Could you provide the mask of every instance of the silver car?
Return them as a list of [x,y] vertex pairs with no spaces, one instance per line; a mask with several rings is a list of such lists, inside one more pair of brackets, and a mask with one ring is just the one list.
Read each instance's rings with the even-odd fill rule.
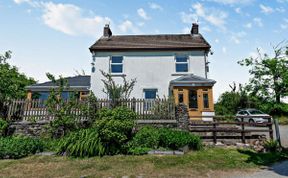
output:
[[[241,122],[241,116],[256,116],[254,117],[243,117],[243,121],[245,122],[254,123],[264,123],[269,122],[268,117],[269,119],[270,115],[263,113],[263,112],[256,109],[241,109],[243,110],[239,110],[236,115],[236,120],[240,122]],[[263,118],[261,117],[262,115],[263,117]]]

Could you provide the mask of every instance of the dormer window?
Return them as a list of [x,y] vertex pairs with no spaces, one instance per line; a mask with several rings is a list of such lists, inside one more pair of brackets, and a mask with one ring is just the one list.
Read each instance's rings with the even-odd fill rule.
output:
[[187,56],[176,56],[176,65],[175,63],[176,68],[176,72],[188,72],[188,60]]
[[111,63],[110,70],[111,68],[111,73],[123,73],[123,56],[112,56],[111,59]]

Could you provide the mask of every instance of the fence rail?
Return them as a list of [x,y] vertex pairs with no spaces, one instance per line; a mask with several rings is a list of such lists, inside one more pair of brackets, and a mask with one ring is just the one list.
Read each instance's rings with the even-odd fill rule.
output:
[[[246,140],[249,139],[253,138],[252,132],[253,133],[257,133],[259,137],[259,133],[268,133],[270,139],[273,139],[273,130],[272,125],[273,127],[272,117],[270,116],[229,116],[229,118],[236,120],[234,121],[229,121],[227,122],[221,121],[224,118],[226,118],[226,116],[215,116],[213,122],[200,122],[190,121],[189,126],[189,131],[192,132],[200,133],[201,132],[212,133],[212,136],[202,135],[202,138],[207,139],[212,139],[214,143],[217,143],[217,140],[222,139],[241,139],[242,143],[246,143]],[[244,122],[244,119],[251,119],[254,118],[262,118],[267,119],[267,122],[263,123],[258,123]],[[236,134],[241,134],[239,135],[234,135]],[[220,121],[217,121],[218,118]]]
[[[137,116],[137,119],[175,119],[175,103],[168,99],[134,99],[119,100],[117,102],[116,100],[117,106],[124,106],[136,112]],[[5,103],[7,110],[7,119],[10,120],[52,120],[54,117],[49,111],[45,100],[40,100],[14,100],[10,102]],[[103,108],[110,108],[114,104],[111,100],[103,99],[97,99],[93,105],[95,107],[94,111]],[[71,111],[73,115],[82,118],[86,117],[85,112],[78,107],[74,107]],[[91,107],[91,103],[88,101],[75,101],[87,108]],[[58,109],[61,109],[57,105]]]

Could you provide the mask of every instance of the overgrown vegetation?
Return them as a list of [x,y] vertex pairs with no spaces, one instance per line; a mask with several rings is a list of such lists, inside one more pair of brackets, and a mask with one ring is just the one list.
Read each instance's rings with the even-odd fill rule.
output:
[[0,106],[0,118],[5,118],[7,113],[7,108],[5,108],[4,103],[13,99],[21,99],[26,97],[26,92],[25,87],[32,84],[36,83],[34,79],[28,77],[24,74],[19,72],[18,68],[8,63],[8,61],[11,57],[12,52],[7,50],[4,54],[0,54]]
[[86,157],[97,156],[101,156],[105,154],[105,148],[102,143],[97,130],[93,128],[89,128],[91,129],[84,129],[74,132],[71,133],[59,141],[58,149],[57,150],[58,154],[65,154],[69,156],[78,157]]
[[215,106],[216,115],[235,115],[238,109],[245,108],[255,108],[260,110],[275,117],[282,117],[281,124],[286,122],[283,118],[287,119],[288,113],[288,104],[281,102],[281,98],[288,96],[288,45],[283,42],[273,47],[274,56],[271,57],[267,54],[263,53],[257,48],[258,55],[256,58],[250,57],[242,60],[238,62],[241,66],[249,67],[249,72],[251,77],[248,84],[243,86],[239,83],[238,91],[235,82],[234,86],[230,86],[233,91],[223,93],[219,98]]
[[112,102],[111,103],[111,107],[113,108],[118,106],[119,104],[119,100],[124,99],[128,99],[133,89],[136,82],[136,79],[131,79],[129,82],[124,75],[122,78],[123,78],[123,84],[116,84],[111,75],[112,74],[106,73],[103,71],[101,71],[101,72],[105,79],[102,79],[103,84],[104,82],[104,87],[103,92],[106,93],[109,98]]
[[0,118],[0,137],[3,136],[5,136],[9,125],[7,121],[3,119]]
[[200,137],[192,134],[188,132],[166,128],[156,128],[148,126],[149,127],[144,127],[139,130],[130,142],[129,145],[129,153],[138,155],[139,154],[144,154],[153,149],[168,149],[177,150],[187,145],[188,146],[192,149],[196,150],[200,150],[202,147],[202,143]]
[[4,159],[2,158],[9,159],[18,159],[29,155],[34,154],[37,152],[43,151],[44,147],[42,142],[40,140],[27,137],[23,137],[19,136],[18,137],[12,136],[14,137],[0,137],[0,159]]

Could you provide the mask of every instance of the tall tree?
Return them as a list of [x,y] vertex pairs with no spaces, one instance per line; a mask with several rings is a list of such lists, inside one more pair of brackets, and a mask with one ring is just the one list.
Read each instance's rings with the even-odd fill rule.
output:
[[26,76],[26,75],[19,72],[17,67],[9,64],[8,61],[11,57],[12,51],[8,51],[3,54],[0,54],[0,106],[0,117],[3,117],[3,105],[5,101],[8,101],[12,99],[16,99],[25,98],[26,96],[26,92],[25,87],[27,86],[35,83],[35,80]]
[[258,48],[257,51],[258,56],[256,58],[250,57],[237,62],[242,66],[246,66],[250,68],[249,72],[251,76],[249,83],[247,87],[251,92],[251,94],[277,103],[281,103],[280,99],[283,97],[288,96],[288,45],[284,45],[283,46],[284,42],[282,42],[272,48],[274,53],[273,57],[270,57],[267,53],[262,54]]

